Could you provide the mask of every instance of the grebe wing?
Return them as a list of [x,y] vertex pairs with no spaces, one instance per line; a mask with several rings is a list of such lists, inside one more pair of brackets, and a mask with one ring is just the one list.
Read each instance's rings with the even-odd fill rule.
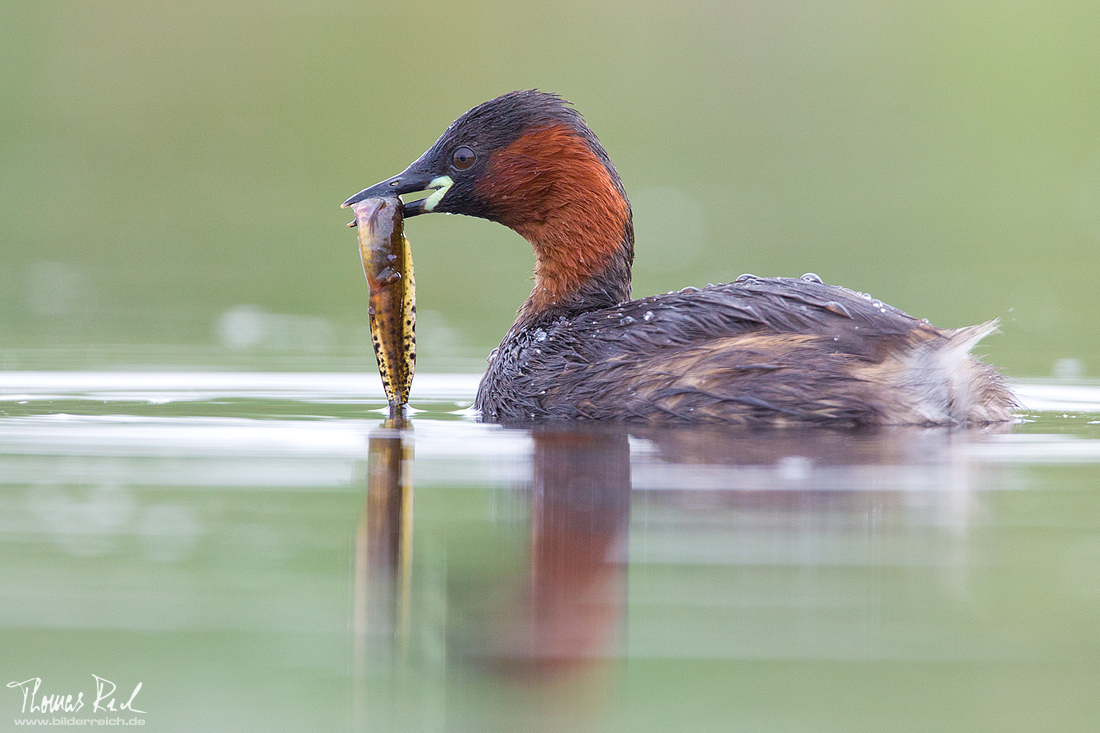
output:
[[804,334],[832,338],[836,350],[874,357],[887,341],[907,337],[915,331],[925,331],[929,335],[943,332],[900,310],[862,293],[812,280],[788,278],[742,278],[738,282],[648,297],[573,317],[560,328],[600,351],[646,353],[662,347],[683,347],[747,333]]

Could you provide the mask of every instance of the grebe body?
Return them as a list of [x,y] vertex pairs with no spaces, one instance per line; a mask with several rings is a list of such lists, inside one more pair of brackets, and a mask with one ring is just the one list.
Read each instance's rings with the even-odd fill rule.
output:
[[997,371],[969,354],[970,349],[996,327],[994,323],[953,330],[940,329],[866,295],[823,283],[813,274],[797,278],[740,277],[733,283],[630,300],[634,236],[629,200],[612,162],[581,116],[560,97],[531,90],[509,93],[474,108],[457,119],[430,149],[403,172],[347,199],[346,207],[366,198],[431,191],[425,198],[403,204],[406,218],[429,212],[468,214],[505,224],[526,238],[535,251],[534,289],[499,347],[491,355],[474,404],[485,420],[502,422],[553,419],[580,419],[752,425],[861,425],[990,423],[1009,420],[1016,401]]

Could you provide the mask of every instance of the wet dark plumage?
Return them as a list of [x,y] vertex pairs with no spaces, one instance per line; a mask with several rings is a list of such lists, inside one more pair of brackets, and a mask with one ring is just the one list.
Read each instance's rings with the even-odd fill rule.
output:
[[966,349],[993,326],[945,332],[863,294],[815,280],[747,276],[734,283],[682,291],[513,328],[492,356],[475,405],[488,419],[505,421],[548,417],[682,422],[725,422],[748,425],[827,423],[835,425],[932,424],[1002,421],[1014,402],[994,370],[966,354]]
[[[528,91],[510,93],[472,109],[453,123],[431,149],[401,174],[355,195],[348,204],[367,196],[423,190],[446,174],[454,182],[433,207],[406,203],[407,216],[434,210],[473,215],[506,224],[530,241],[536,256],[534,289],[500,346],[492,354],[474,404],[486,421],[582,419],[690,423],[711,422],[751,425],[850,425],[983,423],[1009,420],[1015,405],[1013,395],[995,370],[968,354],[971,347],[996,328],[994,323],[953,330],[941,330],[866,295],[823,283],[817,278],[739,278],[735,283],[629,300],[634,238],[629,201],[610,158],[577,112],[556,95]],[[476,163],[460,170],[449,163],[460,145],[474,151]]]

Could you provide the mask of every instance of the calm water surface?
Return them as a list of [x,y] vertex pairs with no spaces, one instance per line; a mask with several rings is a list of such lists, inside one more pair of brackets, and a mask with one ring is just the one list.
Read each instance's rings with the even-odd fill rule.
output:
[[[22,687],[0,688],[0,731],[25,718],[134,718],[151,731],[517,731],[884,731],[1087,730],[1100,716],[1100,384],[1021,383],[1025,420],[1003,429],[777,433],[544,426],[511,429],[478,424],[469,413],[476,377],[426,374],[417,378],[410,421],[389,423],[374,375],[326,374],[0,372],[0,669],[4,683],[41,679],[38,694],[25,703]],[[144,713],[95,711],[96,676],[117,686],[114,699]],[[83,710],[44,714],[28,709],[52,694],[84,696]]]

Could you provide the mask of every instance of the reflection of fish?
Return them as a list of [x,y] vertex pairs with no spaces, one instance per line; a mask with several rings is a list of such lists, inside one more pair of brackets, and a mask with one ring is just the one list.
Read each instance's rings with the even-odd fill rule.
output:
[[383,385],[391,408],[407,404],[415,363],[415,286],[410,245],[403,233],[403,211],[401,201],[395,197],[364,199],[353,206],[364,272],[370,289],[369,316],[373,344]]

